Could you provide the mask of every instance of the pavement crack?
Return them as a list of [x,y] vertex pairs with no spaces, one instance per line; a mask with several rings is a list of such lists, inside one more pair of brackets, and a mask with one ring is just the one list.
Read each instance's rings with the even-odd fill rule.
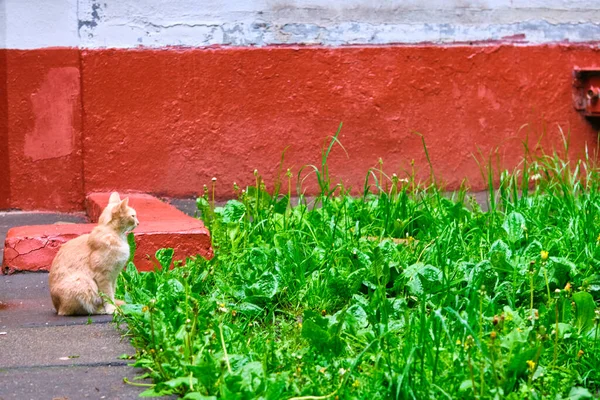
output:
[[0,367],[0,372],[6,372],[15,370],[34,369],[64,368],[83,367],[115,367],[130,366],[130,362],[123,360],[115,360],[117,361],[101,362],[81,363],[57,364],[35,365],[12,366],[10,367]]

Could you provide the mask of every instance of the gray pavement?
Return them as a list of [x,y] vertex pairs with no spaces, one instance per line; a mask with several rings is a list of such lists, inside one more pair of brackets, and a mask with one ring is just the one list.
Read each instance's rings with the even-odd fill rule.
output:
[[[62,317],[56,315],[50,299],[47,272],[0,275],[0,400],[16,399],[21,400],[42,400],[113,399],[117,400],[136,399],[145,388],[124,384],[123,377],[132,381],[144,371],[130,366],[133,361],[122,359],[122,355],[132,355],[136,352],[127,339],[123,339],[112,321],[112,316],[104,315],[96,316]],[[3,246],[6,231],[12,226],[60,223],[79,223],[87,221],[84,214],[69,214],[0,212],[0,242]]]
[[59,317],[55,314],[50,300],[46,273],[24,273],[0,276],[0,400],[15,399],[51,399],[72,400],[89,398],[94,399],[136,399],[143,388],[125,384],[122,379],[127,377],[130,381],[144,372],[128,365],[132,361],[121,359],[122,354],[133,355],[135,351],[126,339],[122,338],[112,322],[112,316]]

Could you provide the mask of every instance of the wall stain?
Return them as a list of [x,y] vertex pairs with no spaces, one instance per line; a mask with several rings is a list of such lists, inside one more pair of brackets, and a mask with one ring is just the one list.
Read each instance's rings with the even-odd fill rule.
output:
[[66,156],[72,153],[74,147],[75,131],[73,124],[74,111],[78,101],[80,89],[79,82],[79,70],[74,67],[65,67],[50,69],[45,80],[37,91],[31,95],[32,111],[35,116],[35,122],[33,131],[27,133],[25,137],[24,154],[35,161]]
[[91,19],[87,20],[78,19],[78,29],[79,31],[82,27],[95,28],[98,24],[98,20],[99,22],[101,18],[100,15],[98,11],[99,11],[103,10],[100,4],[96,2],[95,1],[92,5]]

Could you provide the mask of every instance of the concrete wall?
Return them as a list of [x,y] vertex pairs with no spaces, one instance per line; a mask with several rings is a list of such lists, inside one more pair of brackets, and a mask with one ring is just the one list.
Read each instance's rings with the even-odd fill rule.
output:
[[577,0],[341,0],[207,0],[56,0],[41,2],[37,0],[3,0],[6,5],[6,48],[27,49],[58,46],[96,48],[129,48],[139,46],[208,46],[212,45],[261,46],[280,44],[318,44],[335,46],[357,44],[425,43],[444,44],[493,41],[508,41],[533,44],[556,42],[598,42],[600,26],[600,2]]
[[99,2],[95,0],[81,0],[79,5],[82,45],[89,47],[116,47],[181,45],[186,46],[226,45],[317,44],[331,45],[413,43],[448,43],[510,39],[530,43],[545,43],[551,41],[597,41],[600,24],[600,2],[557,0],[530,1],[490,0],[486,1],[444,0],[386,0],[382,1],[362,0],[248,0],[204,1],[184,0],[165,2],[160,0]]
[[597,147],[597,132],[572,106],[572,68],[600,66],[600,3],[576,0],[382,1],[353,0],[332,2],[322,0],[268,1],[50,0],[0,0],[0,91],[6,94],[0,103],[0,208],[78,210],[87,192],[111,190],[134,190],[172,196],[195,196],[217,176],[219,197],[232,196],[232,183],[253,184],[252,171],[257,168],[269,183],[274,179],[283,150],[287,148],[284,167],[296,173],[304,163],[318,163],[321,146],[343,121],[341,140],[349,155],[337,149],[331,156],[332,176],[359,190],[369,169],[382,157],[387,171],[403,176],[414,159],[419,177],[428,178],[427,162],[418,132],[424,135],[437,176],[452,190],[466,178],[474,191],[486,187],[472,155],[497,153],[503,166],[514,167],[520,159],[523,141],[540,142],[546,151],[562,147],[559,129],[571,133],[572,156]]

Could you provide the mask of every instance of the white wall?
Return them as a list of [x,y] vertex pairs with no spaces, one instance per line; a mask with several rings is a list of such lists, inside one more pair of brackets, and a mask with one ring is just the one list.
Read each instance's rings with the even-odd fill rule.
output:
[[335,0],[44,0],[0,0],[6,4],[4,21],[6,26],[5,48],[32,48],[58,46],[105,47],[168,46],[249,45],[263,46],[273,44],[318,44],[327,45],[413,43],[449,44],[459,42],[509,40],[529,44],[560,42],[590,42],[600,40],[600,0]]
[[3,27],[0,31],[5,33],[0,38],[0,44],[4,48],[13,48],[28,49],[59,46],[64,47],[76,47],[80,43],[77,26],[77,12],[78,0],[0,0],[0,23]]

